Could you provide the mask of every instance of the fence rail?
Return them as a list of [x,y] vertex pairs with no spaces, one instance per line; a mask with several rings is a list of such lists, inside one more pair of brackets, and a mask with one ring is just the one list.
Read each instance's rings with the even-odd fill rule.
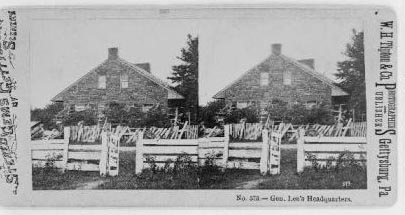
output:
[[[48,165],[63,171],[69,170],[88,171],[100,171],[100,174],[104,172],[109,175],[114,175],[114,173],[110,174],[110,171],[106,169],[104,171],[103,168],[111,167],[111,162],[108,160],[112,160],[110,155],[108,152],[111,146],[105,145],[75,145],[69,144],[70,136],[70,127],[64,127],[64,139],[38,140],[31,141],[31,157],[33,166],[40,167],[44,167]],[[103,157],[104,153],[107,157]],[[118,174],[117,170],[116,174]]]
[[366,151],[367,142],[365,137],[311,137],[305,136],[305,131],[300,129],[300,136],[297,142],[297,172],[302,172],[306,166],[311,166],[313,161],[322,166],[326,166],[329,162],[330,165],[336,165],[340,156],[344,155],[344,153],[349,153],[353,156],[353,160],[358,162],[365,163],[367,150]]
[[[281,126],[275,132],[262,127],[261,132],[262,141],[258,142],[230,142],[231,132],[234,131],[231,125],[225,125],[224,132],[224,137],[212,137],[188,139],[148,139],[143,130],[132,131],[128,128],[121,128],[114,131],[106,131],[101,133],[101,144],[69,144],[71,131],[69,127],[64,128],[64,139],[40,140],[31,140],[32,160],[35,166],[46,166],[48,161],[52,161],[52,165],[63,170],[100,171],[100,175],[118,175],[120,150],[125,151],[135,150],[135,172],[139,173],[153,162],[160,166],[164,166],[169,158],[172,164],[180,155],[188,155],[193,163],[203,166],[208,160],[223,168],[259,169],[262,174],[279,174],[281,157],[280,148],[281,141],[284,132],[294,126],[285,125]],[[298,128],[299,135],[297,143],[297,171],[301,172],[305,166],[309,166],[315,160],[321,164],[330,163],[336,163],[340,154],[350,152],[356,161],[366,161],[366,137],[357,137],[341,136],[337,137],[321,136],[305,136],[305,129]],[[119,144],[125,135],[136,140],[136,147],[120,148]],[[365,131],[365,125],[352,125],[360,130]],[[177,133],[184,134],[184,130]]]
[[[229,139],[230,133],[230,126],[226,125],[224,131],[225,133],[224,137],[212,137],[189,140],[167,140],[143,139],[142,133],[136,146],[136,163],[135,172],[138,174],[142,172],[142,169],[150,167],[150,163],[153,162],[158,166],[162,166],[167,163],[167,159],[176,160],[178,155],[186,154],[191,158],[190,162],[200,165],[204,165],[206,161],[210,160],[224,169],[228,168],[251,169],[260,169],[263,175],[269,173],[274,174],[278,174],[280,165],[280,140],[275,142],[276,146],[271,142],[275,139],[265,138],[263,142],[241,143],[230,143]],[[265,130],[263,134],[267,137],[269,131]],[[279,157],[275,159],[269,159],[274,155]],[[278,154],[275,154],[275,150],[278,150]],[[280,135],[276,136],[271,136],[280,138]],[[149,158],[153,157],[152,161]],[[251,161],[253,159],[258,161]]]

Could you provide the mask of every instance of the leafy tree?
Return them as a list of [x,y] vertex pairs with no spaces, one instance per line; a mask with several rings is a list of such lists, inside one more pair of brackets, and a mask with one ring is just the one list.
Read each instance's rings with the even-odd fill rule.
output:
[[131,116],[140,118],[139,117],[139,114],[134,113],[130,115],[129,113],[128,115],[128,111],[125,104],[114,102],[110,102],[112,103],[107,104],[105,111],[104,109],[104,114],[108,121],[109,122],[113,124],[120,124],[120,125],[124,124],[128,124],[131,120]]
[[74,126],[78,124],[79,122],[83,122],[84,125],[96,125],[97,123],[97,115],[95,111],[91,110],[82,110],[84,111],[74,112],[73,113],[64,115],[63,121],[63,125],[66,126]]
[[63,110],[63,104],[61,103],[52,103],[45,106],[47,107],[44,108],[36,108],[31,110],[31,121],[39,121],[43,123],[44,127],[44,129],[51,130],[51,129],[56,127],[55,122],[52,120],[55,118],[56,114]]
[[282,121],[286,123],[299,124],[309,124],[307,123],[313,124],[317,123],[318,124],[333,124],[334,120],[330,110],[325,104],[320,104],[310,109],[306,109],[305,105],[301,103],[298,103],[289,108],[282,104],[275,104],[266,108],[266,110],[270,115],[270,119],[277,121]]
[[226,106],[225,105],[224,101],[220,100],[214,100],[216,101],[208,102],[209,103],[205,106],[203,106],[199,108],[199,123],[203,123],[206,127],[211,128],[216,127],[214,126],[219,126],[219,124],[217,121],[217,115],[220,111],[222,109]]
[[[171,125],[170,120],[167,114],[163,111],[161,107],[160,106],[156,108],[154,108],[152,109],[142,115],[142,118],[140,122],[139,123],[139,127],[149,127],[153,126],[162,128],[165,127],[170,127]],[[136,127],[134,126],[136,125],[132,124],[133,127]]]
[[162,109],[160,106],[152,108],[152,109],[145,113],[138,108],[129,108],[124,104],[117,103],[113,102],[108,104],[108,108],[103,112],[108,121],[114,124],[126,125],[132,127],[149,127],[153,126],[160,127],[170,127],[170,121],[167,114]]
[[198,64],[199,60],[198,51],[198,37],[194,37],[189,34],[187,37],[187,46],[181,49],[181,54],[178,58],[181,62],[180,64],[172,67],[173,72],[171,77],[167,78],[172,81],[172,83],[177,85],[174,88],[175,90],[185,97],[184,106],[182,110],[184,115],[190,114],[191,123],[194,124],[197,122],[198,108]]
[[354,109],[356,113],[362,114],[366,114],[366,98],[365,75],[364,52],[364,32],[358,32],[353,29],[353,34],[352,41],[346,45],[346,50],[343,54],[347,56],[347,59],[343,61],[337,63],[338,73],[334,75],[341,81],[337,85],[350,94],[348,105],[349,109]]
[[243,119],[247,120],[244,122],[249,123],[257,123],[259,122],[259,118],[258,113],[256,109],[252,107],[245,107],[247,108],[237,109],[233,110],[227,113],[224,121],[225,121],[226,124],[231,123],[241,123],[239,122]]

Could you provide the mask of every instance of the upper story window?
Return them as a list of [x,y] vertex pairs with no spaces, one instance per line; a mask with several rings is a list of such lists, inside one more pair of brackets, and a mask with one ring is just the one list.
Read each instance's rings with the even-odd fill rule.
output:
[[98,77],[98,89],[106,89],[106,75],[104,74],[99,74]]
[[124,88],[128,88],[128,74],[126,73],[121,73],[120,78],[120,84],[121,88],[126,89]]
[[291,85],[292,81],[292,72],[289,70],[287,70],[283,72],[283,84],[286,85]]
[[261,72],[260,75],[260,86],[268,86],[269,84],[269,73],[267,72]]

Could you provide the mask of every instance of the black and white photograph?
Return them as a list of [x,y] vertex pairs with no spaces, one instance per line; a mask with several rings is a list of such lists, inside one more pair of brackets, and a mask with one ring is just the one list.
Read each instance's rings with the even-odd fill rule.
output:
[[[173,189],[187,187],[196,181],[189,180],[187,174],[177,175],[177,171],[194,166],[196,162],[194,148],[186,146],[195,144],[198,137],[198,35],[193,24],[188,21],[142,20],[117,21],[103,20],[79,22],[73,20],[61,21],[38,21],[31,38],[35,42],[32,47],[31,124],[33,179],[33,189]],[[76,32],[61,43],[60,39],[71,32]],[[169,177],[181,177],[171,183]],[[175,146],[173,151],[170,147],[159,147],[166,145]],[[146,151],[140,151],[141,146]],[[160,157],[161,153],[168,154]]]
[[223,160],[231,171],[226,175],[227,183],[223,188],[244,189],[367,189],[366,128],[366,100],[363,29],[362,21],[354,19],[313,19],[291,19],[264,20],[260,19],[233,20],[216,24],[210,35],[202,35],[200,61],[200,116],[205,132],[205,137],[221,136],[223,126],[228,130],[226,134],[229,138],[227,158]]
[[[33,189],[45,190],[52,189],[367,189],[366,128],[366,107],[363,28],[361,21],[350,19],[270,20],[246,19],[248,20],[201,21],[199,31],[195,32],[197,22],[187,21],[176,22],[151,20],[129,21],[119,24],[115,21],[64,22],[44,21],[37,24],[31,38],[35,43],[32,48],[31,125],[33,171]],[[61,43],[58,38],[75,31],[75,35]],[[204,39],[199,43],[198,34]],[[116,48],[107,46],[116,43]]]
[[164,206],[168,207],[217,206],[324,206],[390,205],[394,203],[397,195],[397,65],[397,37],[395,12],[383,7],[277,7],[265,6],[245,7],[240,5],[231,7],[176,6],[166,7],[143,6],[135,7],[27,8],[0,11],[0,116],[0,181],[6,185],[14,203],[23,202],[28,206]]

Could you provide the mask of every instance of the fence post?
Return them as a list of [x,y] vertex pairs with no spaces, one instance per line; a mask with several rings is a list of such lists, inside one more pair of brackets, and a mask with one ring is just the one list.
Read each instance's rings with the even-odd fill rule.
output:
[[108,153],[108,135],[107,131],[102,131],[101,136],[101,143],[102,141],[101,148],[100,160],[99,164],[100,176],[104,177],[107,175],[107,171]]
[[136,149],[135,166],[135,172],[136,174],[140,174],[142,172],[143,166],[143,131],[140,131],[138,135],[138,140],[136,142]]
[[221,170],[225,171],[227,167],[227,165],[229,154],[229,132],[230,126],[228,125],[224,125],[224,148],[222,164],[223,164],[223,169]]
[[303,171],[305,162],[304,145],[305,144],[304,141],[305,130],[303,129],[299,129],[298,132],[297,149],[297,173],[299,173]]
[[268,172],[269,168],[269,136],[268,134],[269,132],[267,128],[266,128],[262,130],[262,148],[260,162],[260,171],[262,175],[266,175]]
[[67,168],[68,160],[68,156],[70,135],[70,127],[64,127],[64,140],[63,157],[63,162],[62,171],[65,172]]

